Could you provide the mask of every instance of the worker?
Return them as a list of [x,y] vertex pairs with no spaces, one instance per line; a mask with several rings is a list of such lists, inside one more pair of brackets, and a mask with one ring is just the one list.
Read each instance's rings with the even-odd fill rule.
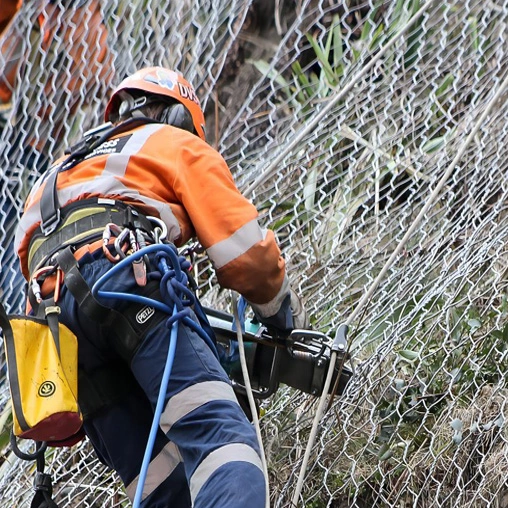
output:
[[[114,74],[112,55],[107,44],[107,29],[102,17],[100,0],[38,0],[32,3],[20,0],[0,0],[0,130],[4,130],[0,152],[0,156],[5,162],[0,169],[0,181],[4,191],[0,214],[0,227],[3,234],[5,250],[0,259],[0,295],[9,297],[12,308],[19,308],[23,278],[19,272],[12,243],[26,189],[48,168],[52,153],[59,147],[69,130],[68,117],[80,108],[85,111],[99,102],[97,98],[110,87]],[[16,92],[22,82],[22,89]]]
[[[65,271],[73,266],[72,285],[65,281],[59,291],[60,320],[78,336],[80,377],[79,402],[85,409],[84,429],[101,460],[119,473],[131,500],[135,492],[168,350],[167,318],[150,317],[151,309],[136,313],[124,301],[100,301],[134,324],[134,314],[149,323],[137,341],[123,338],[118,318],[95,321],[88,305],[90,294],[72,287],[80,278],[89,289],[127,253],[120,248],[124,227],[134,234],[142,231],[148,244],[156,242],[161,233],[178,248],[196,237],[212,261],[219,284],[243,294],[262,323],[285,334],[306,325],[305,309],[289,284],[285,264],[273,232],[259,227],[257,209],[238,191],[224,158],[205,142],[205,120],[194,87],[178,73],[161,67],[147,67],[124,79],[112,94],[105,111],[106,124],[93,131],[54,164],[36,184],[28,198],[17,232],[16,243],[23,273],[29,281],[39,278],[43,294],[53,291],[54,275],[44,278],[45,267],[57,265]],[[265,506],[265,483],[255,431],[240,407],[230,382],[212,345],[190,326],[180,326],[174,361],[143,494],[143,507],[187,507],[260,508]],[[162,277],[153,256],[134,267],[134,262],[108,281],[108,291],[140,295],[153,294],[152,283]],[[192,320],[207,328],[198,312],[200,302],[196,301]],[[71,260],[62,265],[63,252],[72,252]],[[100,394],[93,400],[83,400],[90,393]]]

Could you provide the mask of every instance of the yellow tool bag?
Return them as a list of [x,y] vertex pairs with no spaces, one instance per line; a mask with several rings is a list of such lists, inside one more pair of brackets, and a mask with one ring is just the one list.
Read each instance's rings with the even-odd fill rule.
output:
[[64,325],[58,322],[59,307],[50,304],[44,307],[46,319],[22,315],[7,315],[0,303],[0,325],[3,332],[13,413],[13,429],[14,435],[22,438],[48,442],[54,446],[59,446],[51,442],[60,442],[70,446],[65,441],[80,432],[83,420],[77,401],[78,367],[78,352],[77,337]]

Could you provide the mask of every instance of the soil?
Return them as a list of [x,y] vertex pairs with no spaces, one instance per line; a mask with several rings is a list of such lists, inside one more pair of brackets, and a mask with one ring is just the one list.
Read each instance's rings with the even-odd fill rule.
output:
[[208,102],[205,113],[207,120],[207,140],[214,146],[221,133],[234,117],[247,98],[254,83],[260,78],[259,72],[248,60],[257,58],[268,62],[272,58],[281,40],[281,36],[277,31],[275,14],[276,4],[275,0],[255,0],[251,6],[237,38],[230,49],[229,54],[215,88],[215,100]]

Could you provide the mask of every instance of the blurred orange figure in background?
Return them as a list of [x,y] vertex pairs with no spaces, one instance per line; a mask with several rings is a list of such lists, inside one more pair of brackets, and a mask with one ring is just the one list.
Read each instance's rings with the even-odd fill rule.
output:
[[107,41],[107,29],[102,16],[100,0],[38,0],[36,7],[36,19],[30,34],[19,28],[23,0],[1,0],[0,5],[0,105],[4,110],[9,108],[17,82],[25,71],[30,73],[30,84],[41,89],[44,93],[30,98],[36,107],[30,107],[30,114],[41,120],[46,132],[37,132],[38,139],[34,138],[22,141],[43,152],[48,138],[52,137],[58,140],[62,135],[63,124],[78,107],[82,108],[94,98],[102,95],[111,82],[113,75],[113,63]]

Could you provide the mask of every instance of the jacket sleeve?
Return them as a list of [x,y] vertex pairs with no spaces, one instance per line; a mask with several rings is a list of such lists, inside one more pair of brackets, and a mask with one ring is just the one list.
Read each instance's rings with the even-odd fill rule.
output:
[[224,287],[238,291],[251,303],[259,315],[270,316],[276,313],[289,292],[284,260],[272,231],[261,228],[258,222],[258,211],[237,189],[228,166],[220,154],[194,135],[193,142],[185,144],[180,151],[178,167],[182,168],[178,173],[173,184],[176,195],[185,208],[193,225],[198,239],[206,250],[215,268],[219,283]]
[[3,32],[21,6],[21,0],[2,0],[0,3],[0,36]]

